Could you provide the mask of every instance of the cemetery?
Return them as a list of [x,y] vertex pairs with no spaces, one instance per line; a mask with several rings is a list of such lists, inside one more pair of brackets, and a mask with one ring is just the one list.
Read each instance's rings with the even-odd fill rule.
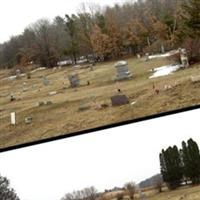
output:
[[175,63],[168,58],[169,53],[159,55],[150,55],[147,60],[143,57],[139,56],[122,60],[96,63],[90,67],[86,64],[82,64],[78,67],[71,66],[51,68],[50,69],[39,67],[29,72],[32,76],[26,77],[24,72],[17,71],[16,75],[11,75],[9,70],[0,70],[0,148],[30,142],[60,135],[69,134],[79,131],[116,123],[169,111],[200,104],[200,64],[188,66],[187,60],[182,56],[183,63]]

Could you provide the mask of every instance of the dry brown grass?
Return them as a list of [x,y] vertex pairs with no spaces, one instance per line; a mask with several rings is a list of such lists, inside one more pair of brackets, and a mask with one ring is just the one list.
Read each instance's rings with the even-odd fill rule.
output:
[[[51,69],[37,72],[32,74],[32,78],[28,80],[24,76],[22,79],[13,81],[1,81],[2,78],[8,75],[9,71],[0,71],[0,148],[2,148],[14,145],[38,140],[92,128],[124,121],[163,112],[199,104],[200,102],[200,83],[193,83],[189,80],[191,75],[200,75],[200,66],[196,65],[184,70],[180,70],[171,75],[150,80],[148,77],[152,74],[148,70],[170,63],[168,59],[157,59],[146,62],[136,59],[129,59],[128,61],[130,70],[133,74],[134,78],[132,80],[120,82],[120,87],[123,93],[127,95],[131,102],[136,101],[135,106],[128,105],[117,107],[111,107],[110,97],[117,93],[115,81],[115,69],[112,62],[100,64],[94,67],[94,72],[89,69],[82,69],[76,70],[80,77],[81,86],[76,89],[71,88],[63,89],[63,81],[69,87],[69,81],[65,77],[74,70],[70,67],[55,70]],[[99,111],[95,110],[92,103],[93,101],[109,104],[109,107]],[[17,126],[11,126],[9,116],[11,111],[15,111],[17,115]],[[42,101],[50,100],[54,103],[48,106],[38,107],[37,102]],[[91,109],[83,112],[78,111],[79,106],[84,104],[92,105]],[[43,86],[42,79],[44,75],[48,76],[50,82],[50,86]],[[24,124],[24,118],[28,116],[33,117],[33,123],[29,125]],[[15,93],[18,101],[10,102],[9,98],[11,92]],[[160,94],[156,95],[152,89],[153,83],[160,90]],[[28,89],[27,93],[22,91],[22,86],[23,82],[27,82]],[[58,95],[52,96],[47,94],[52,91],[58,91]],[[164,90],[165,84],[174,86],[169,90]],[[87,81],[90,81],[91,85],[87,86]]]
[[[170,191],[165,187],[163,187],[162,191],[164,192],[159,193],[158,190],[151,188],[152,189],[148,189],[150,188],[143,190],[144,198],[146,200],[199,200],[200,198],[200,186],[193,186],[195,187],[189,186],[184,186],[186,187],[181,187],[175,190],[171,191]],[[122,193],[124,194],[123,199],[126,200],[131,198],[125,193],[127,192],[124,191],[118,191],[114,192],[109,192],[104,194],[104,199],[109,200],[117,200],[117,195],[118,193]],[[135,200],[137,200],[141,199],[138,190],[135,195]]]

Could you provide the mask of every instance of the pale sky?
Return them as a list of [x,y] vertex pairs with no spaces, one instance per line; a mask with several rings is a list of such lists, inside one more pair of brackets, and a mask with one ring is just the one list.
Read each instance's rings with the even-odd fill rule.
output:
[[76,13],[82,2],[96,3],[102,6],[107,5],[112,5],[115,3],[125,2],[125,0],[105,0],[107,1],[99,0],[71,0],[73,1],[65,0],[16,0],[6,0],[1,2],[0,11],[0,43],[8,40],[12,35],[16,35],[22,33],[25,27],[41,18],[47,18],[52,19],[56,16],[59,15],[63,17],[68,14]]
[[17,192],[21,200],[59,200],[63,197],[65,193],[85,188],[93,185],[100,191],[118,186],[123,186],[123,184],[129,181],[134,181],[137,183],[160,172],[159,165],[159,154],[162,148],[166,148],[171,145],[177,145],[180,149],[182,140],[186,141],[192,137],[200,146],[199,127],[199,123],[200,109],[197,110],[169,116],[147,121],[105,130],[48,143],[7,152],[0,154],[0,171],[1,175],[6,176],[10,179],[11,185]]

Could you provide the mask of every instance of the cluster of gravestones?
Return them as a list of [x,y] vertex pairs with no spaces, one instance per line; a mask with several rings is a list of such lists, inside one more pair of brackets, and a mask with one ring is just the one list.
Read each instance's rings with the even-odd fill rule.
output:
[[[17,124],[16,119],[16,112],[12,112],[10,115],[11,121],[11,125],[16,125]],[[31,124],[33,119],[32,117],[25,117],[24,120],[25,124]]]
[[[180,59],[181,61],[181,65],[186,68],[187,67],[189,67],[189,60],[188,55],[186,49],[179,48]],[[146,62],[149,61],[149,53],[146,53],[145,56],[145,60]],[[140,58],[140,55],[138,55],[138,58]],[[166,51],[162,52],[162,53],[166,53],[164,52]]]
[[[116,81],[120,81],[130,79],[132,78],[132,76],[128,68],[128,65],[126,61],[120,61],[115,64],[116,71],[117,73],[116,77]],[[113,96],[112,95],[111,100],[112,106],[119,106],[127,104],[129,104],[129,100],[127,96],[122,94],[118,94]],[[78,74],[74,73],[68,76],[68,77],[71,87],[74,88],[80,86],[80,82]],[[102,104],[94,103],[94,106],[96,110],[100,110],[109,106],[108,104]],[[91,108],[91,106],[89,105],[82,105],[79,107],[79,111],[85,111]],[[50,101],[40,101],[42,102],[38,102],[38,106],[50,105],[53,103]],[[14,113],[11,113],[11,124],[14,125],[16,124],[16,117],[15,119],[16,113],[12,112]],[[47,77],[43,77],[43,84],[44,86],[48,86],[50,83]],[[25,119],[25,123],[28,124],[32,123],[32,117],[26,117]],[[54,95],[58,93],[55,91],[49,93],[50,97],[52,95]],[[15,100],[15,99],[14,95],[11,95],[11,101]],[[88,80],[87,84],[89,85],[90,83]],[[119,92],[121,93],[121,91],[119,88],[118,91]],[[25,87],[25,83],[23,86]]]

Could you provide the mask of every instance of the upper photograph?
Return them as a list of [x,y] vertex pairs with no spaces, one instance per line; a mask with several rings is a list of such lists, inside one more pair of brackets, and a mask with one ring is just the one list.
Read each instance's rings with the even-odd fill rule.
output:
[[0,37],[0,149],[43,140],[73,133],[116,124],[145,117],[176,110],[200,105],[200,0],[134,0],[130,1],[116,0],[93,0],[86,2],[79,0],[74,1],[58,0],[47,1],[31,0],[8,1],[1,2],[0,23],[1,30]]

